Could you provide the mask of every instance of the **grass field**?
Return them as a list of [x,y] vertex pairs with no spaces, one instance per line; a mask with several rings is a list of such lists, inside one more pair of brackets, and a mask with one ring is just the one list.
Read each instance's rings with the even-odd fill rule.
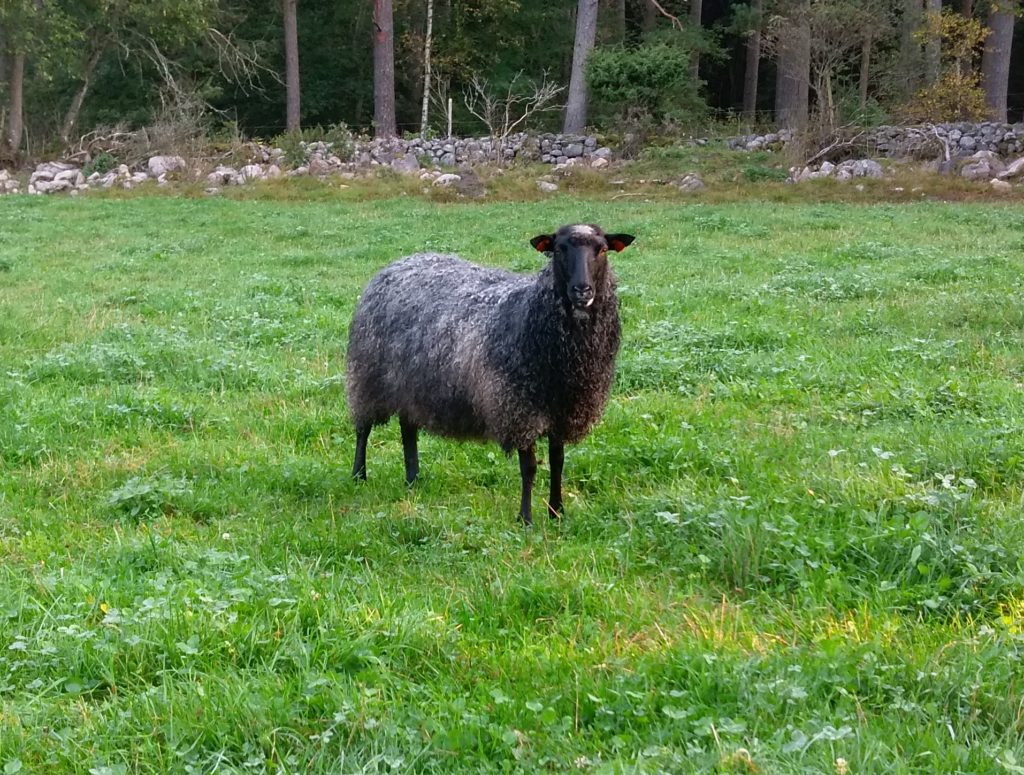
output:
[[[0,771],[37,773],[522,771],[814,773],[1023,773],[1024,748],[1024,210],[990,204],[791,205],[598,202],[566,197],[526,204],[435,204],[409,196],[373,202],[234,201],[154,197],[118,199],[0,199]],[[418,249],[456,251],[481,262],[527,271],[539,266],[529,237],[580,219],[639,236],[617,260],[625,332],[616,385],[605,419],[566,459],[567,518],[524,531],[516,522],[519,467],[493,447],[422,438],[423,480],[406,490],[395,425],[372,436],[367,484],[349,481],[353,441],[344,403],[344,341],[359,288],[387,260]],[[542,464],[534,509],[547,481]]]

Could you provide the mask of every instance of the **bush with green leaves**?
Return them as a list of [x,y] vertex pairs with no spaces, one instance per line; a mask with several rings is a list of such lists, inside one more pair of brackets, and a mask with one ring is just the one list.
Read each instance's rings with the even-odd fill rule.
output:
[[611,109],[619,119],[625,118],[630,111],[646,114],[656,121],[691,122],[706,112],[706,105],[699,93],[700,80],[692,78],[689,69],[691,47],[675,42],[658,40],[630,48],[621,46],[601,47],[595,49],[588,62],[588,81],[594,100],[595,111]]
[[84,175],[88,176],[95,172],[102,174],[114,169],[118,166],[118,161],[109,153],[104,151],[98,154],[84,165],[82,171]]
[[284,150],[284,160],[293,167],[305,164],[307,160],[307,146],[312,143],[323,142],[330,146],[331,152],[343,161],[350,161],[354,154],[354,135],[344,122],[329,125],[326,129],[319,125],[301,130],[283,133],[271,139],[271,144]]

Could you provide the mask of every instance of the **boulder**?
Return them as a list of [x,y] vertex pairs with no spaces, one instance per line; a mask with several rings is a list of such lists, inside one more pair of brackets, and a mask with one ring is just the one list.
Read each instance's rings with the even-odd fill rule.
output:
[[242,167],[239,173],[239,178],[238,183],[240,184],[264,179],[265,173],[261,164],[249,164]]
[[558,185],[552,182],[542,180],[538,180],[537,185],[538,189],[546,193],[552,193],[558,190]]
[[159,155],[148,158],[147,166],[148,171],[151,177],[158,178],[170,172],[186,169],[186,163],[183,157],[172,155]]
[[452,185],[461,180],[461,176],[453,173],[446,173],[440,175],[433,180],[433,186],[447,187]]
[[677,185],[679,190],[685,192],[692,192],[701,190],[707,187],[698,174],[694,173],[689,173],[682,178]]
[[218,186],[235,184],[238,180],[239,174],[237,170],[229,166],[219,165],[215,170],[207,175],[207,181],[212,185]]
[[990,179],[990,185],[993,190],[1000,192],[1007,192],[1012,190],[1013,186],[1008,182],[997,178]]
[[390,166],[396,171],[402,174],[417,174],[420,170],[420,165],[415,153],[408,152],[403,155],[396,158],[392,161]]
[[607,158],[597,157],[592,159],[590,167],[597,169],[603,168],[608,166],[609,162]]
[[1004,170],[998,173],[997,177],[1001,179],[1007,179],[1016,177],[1024,174],[1024,157],[1020,157],[1007,165]]

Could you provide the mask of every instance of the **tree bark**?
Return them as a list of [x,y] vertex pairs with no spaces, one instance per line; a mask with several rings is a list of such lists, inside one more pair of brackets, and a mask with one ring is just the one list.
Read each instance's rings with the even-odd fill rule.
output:
[[9,151],[13,154],[17,154],[20,149],[24,127],[24,109],[23,94],[25,53],[15,52],[10,55],[8,62],[8,120],[6,141]]
[[626,0],[615,0],[615,36],[616,42],[624,44],[627,38],[626,5]]
[[658,11],[654,5],[650,0],[642,0],[643,6],[642,29],[643,33],[648,33],[654,29],[658,15]]
[[787,21],[786,33],[780,42],[777,66],[776,93],[776,122],[781,128],[798,129],[806,127],[808,116],[809,82],[810,70],[810,32],[807,20],[808,2],[805,0],[797,5]]
[[578,134],[582,132],[586,123],[587,113],[586,61],[595,44],[598,10],[598,0],[579,0],[578,4],[574,50],[563,132],[567,134]]
[[762,9],[762,0],[751,0],[751,8],[758,16],[757,22],[758,27],[750,32],[746,44],[746,57],[743,92],[743,101],[742,116],[749,121],[754,121],[756,116],[760,54],[761,46],[760,16]]
[[914,33],[919,30],[923,22],[923,0],[903,0],[902,9],[902,17],[900,25],[899,64],[898,80],[901,85],[904,99],[908,99],[919,90],[922,79],[922,56],[920,43]]
[[65,117],[60,132],[60,138],[63,144],[67,145],[78,119],[89,88],[92,76],[107,46],[101,42],[97,46],[87,61],[81,75],[81,83],[73,98]]
[[425,41],[424,50],[424,70],[423,93],[421,109],[421,120],[420,137],[425,137],[427,128],[431,82],[431,58],[433,15],[433,0],[427,0]]
[[938,83],[941,73],[941,37],[938,33],[935,18],[941,15],[942,7],[942,0],[925,0],[926,14],[926,19],[929,23],[930,32],[925,45],[925,85],[930,87]]
[[[688,19],[690,23],[698,32],[702,29],[701,25],[702,9],[703,0],[690,0]],[[695,49],[690,55],[689,68],[691,78],[695,80],[699,78],[699,69],[700,55],[699,51]]]
[[859,82],[859,108],[862,114],[866,108],[868,92],[872,46],[873,42],[871,33],[867,33],[862,43]]
[[[974,0],[961,0],[960,5],[960,13],[967,19],[973,19]],[[970,67],[971,61],[969,57],[962,57],[957,60],[956,66],[958,74],[962,76],[967,73]]]
[[285,57],[286,93],[286,132],[297,132],[300,128],[300,112],[301,102],[299,56],[297,25],[297,0],[282,0]]
[[375,138],[387,138],[396,136],[395,99],[393,9],[392,0],[374,0],[374,116]]
[[985,41],[982,63],[982,82],[989,118],[995,121],[1005,122],[1007,118],[1007,102],[1011,52],[1015,19],[1014,10],[1016,3],[1009,0],[1000,0],[992,5],[987,24],[991,32]]

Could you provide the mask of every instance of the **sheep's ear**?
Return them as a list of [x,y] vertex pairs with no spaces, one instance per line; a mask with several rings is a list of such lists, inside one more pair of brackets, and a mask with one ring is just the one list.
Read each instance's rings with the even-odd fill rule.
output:
[[625,234],[606,234],[605,238],[609,247],[617,252],[621,252],[634,241],[635,237],[633,235]]
[[554,235],[538,235],[530,240],[531,245],[539,252],[549,252],[552,248],[554,240]]

